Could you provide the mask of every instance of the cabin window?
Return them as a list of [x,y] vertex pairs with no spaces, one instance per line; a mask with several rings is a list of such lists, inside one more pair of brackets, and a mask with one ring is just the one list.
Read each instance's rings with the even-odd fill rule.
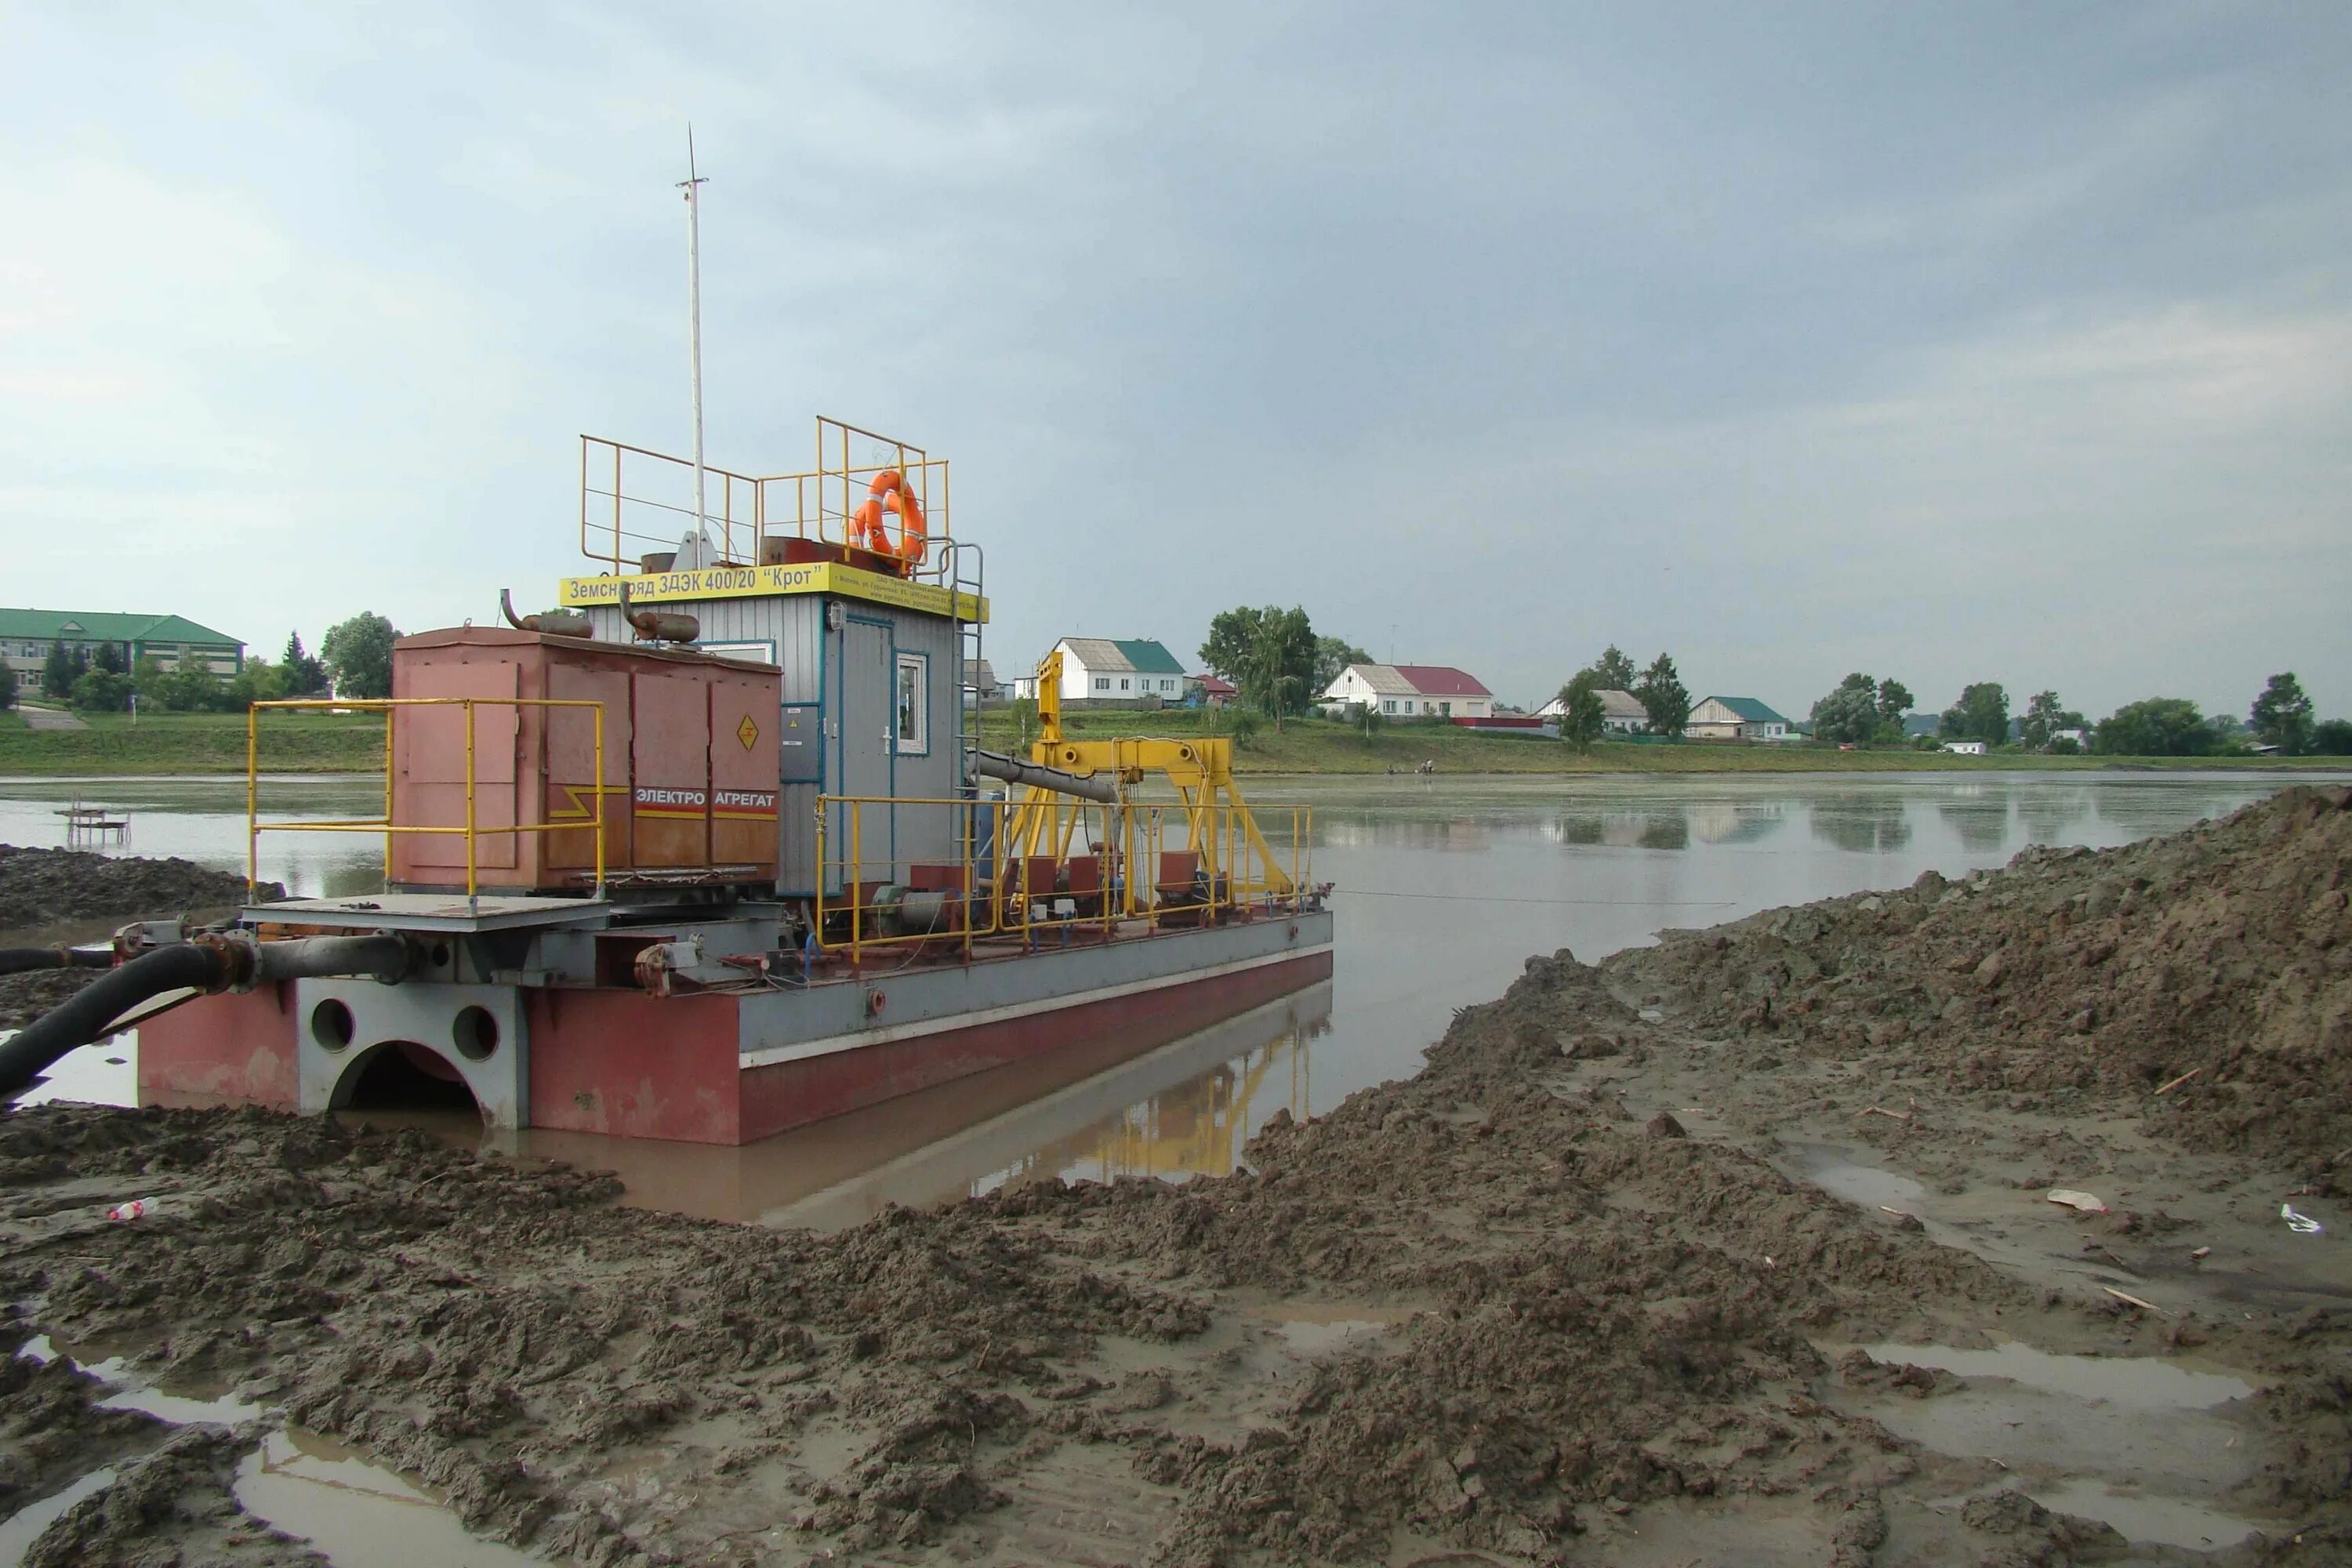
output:
[[928,656],[923,653],[898,653],[896,662],[895,737],[897,751],[905,754],[925,754],[929,749],[928,728]]

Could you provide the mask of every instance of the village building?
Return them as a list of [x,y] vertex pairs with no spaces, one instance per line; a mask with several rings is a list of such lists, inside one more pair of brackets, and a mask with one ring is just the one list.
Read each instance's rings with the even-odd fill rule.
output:
[[1489,719],[1494,713],[1492,691],[1465,671],[1451,667],[1351,663],[1320,695],[1318,701],[1328,716],[1342,717],[1351,709],[1378,712],[1385,719]]
[[1790,721],[1756,698],[1708,696],[1693,707],[1684,731],[1686,738],[1697,740],[1780,741],[1790,737]]
[[121,654],[125,669],[152,656],[167,669],[177,669],[192,657],[225,679],[242,669],[244,643],[176,615],[59,611],[26,608],[0,608],[0,657],[16,672],[22,688],[36,689],[51,647],[61,641],[68,650],[93,657],[100,645],[111,645]]
[[1211,672],[1205,672],[1188,678],[1186,705],[1219,708],[1227,706],[1237,699],[1238,689],[1233,683]]
[[1064,657],[1061,697],[1064,703],[1087,703],[1178,706],[1183,700],[1186,678],[1181,663],[1159,642],[1154,640],[1067,637],[1055,645]]
[[[1604,709],[1603,730],[1605,734],[1628,735],[1645,732],[1651,724],[1647,710],[1631,693],[1621,689],[1601,689],[1597,691]],[[1555,721],[1564,717],[1566,705],[1560,698],[1557,697],[1538,710],[1537,717]]]

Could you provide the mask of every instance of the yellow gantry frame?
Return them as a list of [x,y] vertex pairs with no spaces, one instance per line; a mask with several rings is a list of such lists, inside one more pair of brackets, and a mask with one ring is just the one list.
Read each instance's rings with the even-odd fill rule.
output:
[[[1253,852],[1263,870],[1265,890],[1277,898],[1297,892],[1296,878],[1282,868],[1232,780],[1230,741],[1221,737],[1178,740],[1133,737],[1092,741],[1066,738],[1060,722],[1064,653],[1056,647],[1038,665],[1036,675],[1040,736],[1031,750],[1031,762],[1084,777],[1108,775],[1118,781],[1121,813],[1127,811],[1127,790],[1151,773],[1164,775],[1175,789],[1188,818],[1188,849],[1198,857],[1204,874],[1234,882],[1237,899],[1243,891],[1237,873]],[[1015,804],[1007,838],[1013,853],[1065,858],[1080,814],[1070,801],[1054,792],[1031,787]],[[1237,827],[1242,843],[1230,842]]]

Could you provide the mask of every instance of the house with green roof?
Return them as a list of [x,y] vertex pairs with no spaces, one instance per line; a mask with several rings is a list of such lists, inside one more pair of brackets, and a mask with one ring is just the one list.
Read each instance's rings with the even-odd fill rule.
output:
[[1184,695],[1185,675],[1182,665],[1158,640],[1065,637],[1055,646],[1063,655],[1062,699],[1065,704],[1087,702],[1108,705],[1150,706],[1181,704]]
[[62,640],[66,647],[93,656],[100,644],[111,644],[123,653],[126,668],[134,667],[142,658],[154,657],[167,668],[177,668],[190,656],[202,660],[225,679],[242,669],[243,642],[176,615],[63,611],[0,607],[0,658],[16,671],[23,689],[37,689],[43,665],[53,645]]
[[1692,708],[1684,732],[1686,738],[1697,740],[1719,740],[1782,741],[1792,737],[1790,721],[1756,698],[1708,696]]

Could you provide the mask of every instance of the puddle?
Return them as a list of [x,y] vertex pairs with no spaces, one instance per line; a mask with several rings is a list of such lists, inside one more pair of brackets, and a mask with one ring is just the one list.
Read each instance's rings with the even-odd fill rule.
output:
[[1849,1151],[1823,1144],[1790,1144],[1787,1150],[1803,1167],[1801,1179],[1846,1201],[1866,1208],[1886,1205],[1915,1214],[1927,1194],[1925,1184],[1898,1173],[1853,1161]]
[[2198,1551],[2217,1551],[2238,1543],[2259,1532],[2256,1525],[2179,1499],[2118,1491],[2095,1480],[2073,1479],[2053,1487],[2031,1489],[2029,1495],[2039,1504],[2053,1510],[2108,1523],[2133,1542],[2163,1544]]
[[290,1427],[273,1434],[241,1463],[233,1490],[247,1510],[290,1535],[305,1538],[339,1568],[410,1568],[420,1562],[461,1568],[544,1568],[547,1561],[471,1535],[437,1497],[341,1444]]
[[[14,1103],[24,1108],[59,1100],[133,1108],[139,1103],[136,1060],[136,1029],[69,1051],[47,1068],[39,1079],[15,1099]],[[4,1040],[16,1031],[0,1029],[0,1040]]]
[[110,1467],[86,1475],[63,1490],[28,1505],[0,1523],[0,1563],[15,1568],[47,1527],[85,1498],[111,1484],[117,1473]]
[[[266,1413],[263,1405],[226,1394],[209,1397],[191,1396],[167,1393],[148,1381],[121,1354],[94,1362],[75,1360],[81,1370],[113,1391],[94,1403],[97,1408],[142,1411],[173,1426],[206,1423],[233,1426],[259,1417]],[[48,1335],[37,1335],[16,1352],[20,1357],[44,1364],[61,1354]]]
[[1359,1304],[1283,1302],[1259,1310],[1255,1315],[1270,1324],[1291,1353],[1309,1358],[1329,1354],[1359,1342],[1377,1338],[1418,1315],[1415,1309],[1370,1307]]
[[1876,1361],[1941,1368],[1964,1377],[2004,1378],[2027,1387],[2137,1409],[2202,1410],[2252,1394],[2253,1385],[2226,1373],[2195,1371],[2168,1360],[2149,1357],[2105,1357],[2051,1354],[2013,1341],[1989,1351],[1883,1343],[1862,1346]]

